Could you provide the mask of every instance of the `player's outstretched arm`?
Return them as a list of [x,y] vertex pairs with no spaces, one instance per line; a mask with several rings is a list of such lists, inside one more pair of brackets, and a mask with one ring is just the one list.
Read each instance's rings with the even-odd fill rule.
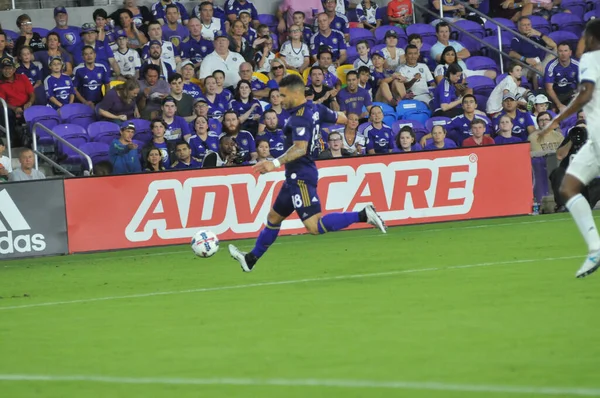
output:
[[561,122],[582,109],[592,98],[594,92],[595,84],[589,81],[585,81],[580,84],[578,93],[565,109],[557,115],[547,127],[541,131],[541,134],[546,134],[558,128]]
[[254,171],[263,174],[267,173],[274,170],[287,163],[293,162],[293,161],[298,159],[307,154],[308,142],[306,141],[294,141],[292,146],[282,155],[278,158],[273,161],[267,161],[261,162],[257,164],[253,167]]

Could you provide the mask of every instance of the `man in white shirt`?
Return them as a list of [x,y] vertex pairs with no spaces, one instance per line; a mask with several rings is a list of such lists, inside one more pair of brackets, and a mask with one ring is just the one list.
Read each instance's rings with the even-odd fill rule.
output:
[[434,78],[426,64],[422,63],[418,63],[419,53],[419,49],[414,45],[408,45],[406,48],[406,64],[398,67],[396,71],[406,78],[408,80],[404,84],[407,91],[406,99],[414,99],[423,102],[428,105],[432,98],[432,96],[429,91],[429,87],[435,87],[435,82]]
[[25,181],[45,179],[45,175],[41,172],[35,169],[34,168],[34,152],[30,149],[24,149],[20,154],[19,158],[21,166],[20,168],[16,169],[9,174],[8,179],[10,181]]
[[218,32],[215,36],[214,44],[215,48],[214,52],[211,53],[203,60],[200,68],[199,77],[202,80],[213,73],[216,70],[222,70],[225,74],[225,78],[224,87],[229,87],[236,86],[240,79],[239,72],[240,65],[245,62],[244,58],[238,53],[229,51],[229,40],[227,36],[224,32]]
[[444,49],[448,46],[452,46],[456,52],[457,58],[463,60],[467,58],[471,55],[468,49],[464,48],[459,42],[455,41],[450,41],[450,32],[451,34],[450,26],[447,22],[443,21],[436,25],[436,33],[438,40],[431,48],[430,52],[430,56],[438,62],[439,62]]
[[200,13],[199,17],[201,25],[202,25],[201,34],[204,39],[212,41],[214,40],[215,32],[224,31],[226,30],[222,24],[220,19],[214,17],[214,11],[213,4],[207,1],[205,1],[200,4]]
[[588,256],[576,274],[578,278],[584,277],[596,271],[600,266],[600,238],[590,206],[581,192],[589,183],[600,175],[600,110],[600,19],[594,19],[587,24],[584,35],[585,51],[580,61],[579,70],[579,90],[572,102],[547,126],[540,132],[541,136],[549,134],[557,128],[563,120],[576,113],[583,108],[589,128],[587,141],[571,160],[560,188],[560,193],[566,201],[566,205],[588,246]]

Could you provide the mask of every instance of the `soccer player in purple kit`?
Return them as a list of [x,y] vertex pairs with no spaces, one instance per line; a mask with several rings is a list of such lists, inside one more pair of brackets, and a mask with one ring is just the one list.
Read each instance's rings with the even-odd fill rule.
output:
[[282,222],[295,211],[296,211],[309,233],[317,235],[340,230],[359,222],[366,222],[386,233],[386,226],[371,204],[359,212],[331,213],[323,216],[321,212],[321,205],[317,192],[318,172],[311,154],[320,143],[320,123],[344,123],[346,118],[344,114],[332,111],[322,105],[316,105],[306,99],[304,93],[305,86],[302,78],[296,75],[288,75],[279,83],[284,108],[288,109],[292,115],[286,124],[284,129],[287,150],[283,155],[271,161],[264,161],[253,166],[254,171],[263,174],[273,171],[285,164],[285,181],[268,216],[266,226],[261,232],[252,251],[245,253],[233,245],[229,245],[229,253],[240,265],[244,272],[251,272],[255,265],[277,238]]

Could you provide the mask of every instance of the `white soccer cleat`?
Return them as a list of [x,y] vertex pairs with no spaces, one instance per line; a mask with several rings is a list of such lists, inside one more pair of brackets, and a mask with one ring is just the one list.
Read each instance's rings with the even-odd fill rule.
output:
[[249,265],[246,260],[246,253],[243,252],[233,245],[229,244],[231,245],[228,246],[231,257],[237,261],[238,261],[241,267],[244,272],[251,272],[253,267]]
[[367,223],[374,226],[379,229],[383,234],[387,233],[387,228],[384,222],[375,209],[373,205],[369,205],[364,208],[367,218]]
[[600,250],[589,253],[581,268],[577,271],[576,276],[578,278],[582,278],[587,276],[597,271],[600,266]]

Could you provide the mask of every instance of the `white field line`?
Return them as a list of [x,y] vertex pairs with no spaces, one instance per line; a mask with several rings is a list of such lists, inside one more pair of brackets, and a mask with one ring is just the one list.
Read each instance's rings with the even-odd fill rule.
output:
[[551,396],[577,396],[600,397],[600,389],[596,388],[561,387],[546,387],[499,385],[460,384],[436,382],[390,381],[327,379],[291,379],[223,378],[186,378],[120,377],[89,375],[38,375],[16,374],[0,374],[0,381],[11,382],[76,382],[99,383],[126,385],[180,385],[187,386],[210,385],[235,386],[257,386],[270,387],[274,386],[297,387],[329,387],[351,389],[381,389],[404,390],[437,391],[456,391],[460,392],[517,394]]
[[584,256],[565,256],[561,257],[540,258],[504,261],[440,267],[400,270],[373,273],[353,274],[314,278],[265,282],[225,286],[199,288],[193,289],[146,293],[118,296],[112,296],[72,300],[29,304],[14,306],[0,306],[0,311],[5,310],[11,310],[38,307],[45,307],[72,304],[86,303],[124,299],[132,299],[148,297],[183,294],[220,291],[250,288],[297,284],[343,280],[359,279],[388,276],[393,276],[412,273],[461,269],[483,267],[540,262],[567,260],[581,258]]
[[[506,223],[488,224],[484,224],[451,228],[442,228],[422,229],[410,231],[407,232],[414,234],[437,232],[462,230],[479,229],[519,225],[538,224],[567,221],[572,221],[570,216],[565,218],[557,218],[541,220],[512,222]],[[178,250],[168,251],[164,251],[153,253],[145,253],[125,255],[90,258],[89,262],[94,262],[119,259],[152,257],[159,256],[177,254],[187,254],[191,253],[188,247]],[[74,254],[75,258],[66,257],[64,261],[60,261],[60,264],[65,264],[79,262],[87,256],[93,256],[93,253],[83,253],[79,254]],[[357,238],[357,237],[340,234],[336,234],[336,236],[328,236],[327,240],[348,240]],[[371,238],[377,238],[395,236],[394,234],[378,234],[361,236],[360,239]],[[297,244],[298,240],[290,241],[276,242],[272,245],[280,245]],[[0,262],[0,267],[5,268],[12,268],[23,267],[23,264],[9,264],[2,266]],[[305,237],[315,238],[309,235],[298,235],[293,239],[301,239]],[[417,226],[420,224],[404,225],[408,228]],[[132,250],[142,250],[145,248],[135,248]],[[396,226],[395,228],[399,228],[404,226]],[[600,218],[600,215],[593,217]]]

